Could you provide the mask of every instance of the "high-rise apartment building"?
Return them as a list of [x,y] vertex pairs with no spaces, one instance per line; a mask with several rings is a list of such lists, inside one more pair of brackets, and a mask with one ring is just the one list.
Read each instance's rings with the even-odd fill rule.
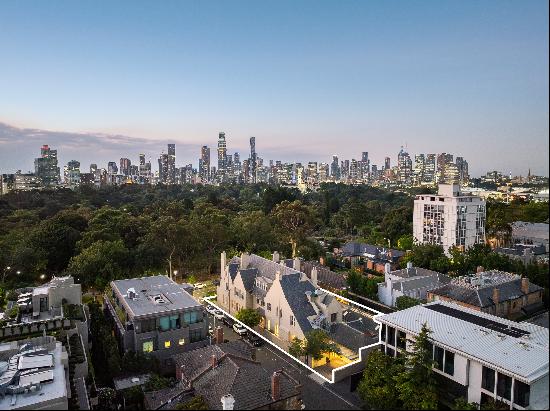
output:
[[384,168],[384,170],[390,170],[391,168],[391,158],[389,157],[385,157]]
[[455,246],[465,250],[475,244],[485,242],[486,203],[482,198],[461,192],[459,184],[440,184],[438,194],[434,195],[428,194],[417,195],[414,202],[413,223],[413,234],[415,242],[419,244],[432,244],[441,245],[448,255],[450,247]]
[[119,161],[120,166],[119,170],[121,174],[126,176],[130,175],[130,172],[131,160],[127,158],[120,158],[120,163]]
[[210,181],[210,148],[207,146],[202,146],[201,151],[201,155],[199,169],[199,175],[202,183],[204,184]]
[[226,172],[227,160],[227,153],[225,133],[220,131],[218,139],[218,146],[217,150],[218,154],[218,171],[217,169],[218,177],[218,181],[224,181]]
[[404,184],[410,183],[412,175],[412,161],[408,153],[401,147],[400,153],[399,151],[398,156],[398,163],[399,181]]
[[166,183],[171,185],[176,184],[176,151],[175,144],[168,144],[167,164],[167,168]]
[[47,145],[43,145],[41,148],[41,157],[35,159],[34,163],[35,169],[35,174],[42,182],[46,186],[54,186],[60,183],[60,169],[58,165],[57,150],[53,150]]
[[79,186],[81,181],[80,162],[74,160],[70,160],[64,168],[64,183],[67,187],[72,188]]
[[249,164],[250,174],[250,182],[252,183],[256,183],[257,177],[257,161],[256,146],[255,137],[250,137],[250,160]]
[[338,181],[340,178],[340,169],[338,160],[338,156],[334,155],[332,157],[331,169],[330,173],[332,178],[334,181]]

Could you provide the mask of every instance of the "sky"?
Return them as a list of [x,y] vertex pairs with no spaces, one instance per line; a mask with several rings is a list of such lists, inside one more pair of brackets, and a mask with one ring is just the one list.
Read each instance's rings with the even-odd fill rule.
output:
[[549,83],[548,2],[543,0],[383,1],[284,1],[57,1],[1,0],[0,13],[0,172],[31,169],[43,143],[58,149],[62,164],[72,159],[103,166],[124,156],[136,161],[141,151],[150,156],[153,164],[169,142],[177,143],[177,165],[197,164],[201,145],[209,145],[214,155],[219,130],[226,133],[229,154],[238,151],[247,158],[249,136],[255,136],[258,154],[266,160],[330,162],[332,155],[358,159],[368,150],[372,163],[380,165],[388,155],[394,163],[402,144],[410,154],[446,152],[465,157],[474,176],[493,170],[526,175],[528,167],[534,174],[549,175]]

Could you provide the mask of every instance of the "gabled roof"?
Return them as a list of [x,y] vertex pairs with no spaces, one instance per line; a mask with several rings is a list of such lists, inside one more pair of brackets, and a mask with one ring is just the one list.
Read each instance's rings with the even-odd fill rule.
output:
[[[274,402],[271,396],[271,373],[265,370],[260,363],[252,360],[248,345],[242,341],[235,341],[230,343],[209,346],[178,355],[176,359],[176,366],[180,366],[185,378],[193,381],[192,387],[197,395],[201,395],[208,404],[210,409],[221,409],[221,397],[230,393],[235,399],[234,409],[258,409]],[[298,383],[282,372],[280,379],[280,398],[284,399],[298,394],[297,387]],[[212,368],[210,360],[213,353],[218,357],[218,363],[216,367]],[[248,355],[244,353],[248,350]]]
[[[381,247],[365,243],[355,242],[347,242],[342,248],[342,255],[346,257],[362,256],[366,254],[374,256],[373,258],[375,258],[381,261],[390,261],[395,262],[405,254],[403,251]],[[389,257],[388,252],[391,253],[391,257]]]
[[281,276],[281,286],[286,299],[289,305],[293,315],[298,323],[303,333],[310,331],[312,327],[308,319],[309,316],[312,316],[317,314],[305,294],[307,290],[313,294],[317,288],[309,281],[300,281],[300,273],[292,275]]

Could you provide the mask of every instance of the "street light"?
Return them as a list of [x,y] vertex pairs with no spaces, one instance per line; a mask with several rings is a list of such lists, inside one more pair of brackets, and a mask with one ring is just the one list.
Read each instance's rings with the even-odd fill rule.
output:
[[173,273],[176,280],[177,278],[178,270],[174,270]]
[[9,271],[11,268],[11,266],[7,266],[4,270],[2,279],[2,283],[4,283],[6,274],[8,270]]

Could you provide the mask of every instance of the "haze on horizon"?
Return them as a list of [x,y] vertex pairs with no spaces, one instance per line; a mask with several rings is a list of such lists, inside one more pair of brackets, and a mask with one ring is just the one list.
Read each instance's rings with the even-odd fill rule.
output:
[[[401,144],[412,154],[447,152],[466,157],[474,177],[493,169],[525,175],[529,167],[534,174],[549,175],[548,2],[542,0],[455,2],[423,1],[393,2],[329,1],[226,2],[138,1],[113,3],[104,1],[25,1],[5,0],[0,3],[0,123],[0,167],[1,172],[30,169],[42,143],[57,147],[62,165],[74,157],[86,168],[92,162],[103,165],[127,156],[136,162],[138,153],[147,152],[153,163],[169,141],[177,144],[178,165],[197,163],[200,145],[209,145],[214,158],[218,130],[227,132],[229,154],[238,151],[246,158],[249,136],[256,136],[259,155],[266,160],[329,162],[333,153],[343,159],[360,158],[361,151],[368,151],[374,163],[380,165],[387,154],[394,163]],[[52,132],[30,132],[24,129],[48,130]]]

